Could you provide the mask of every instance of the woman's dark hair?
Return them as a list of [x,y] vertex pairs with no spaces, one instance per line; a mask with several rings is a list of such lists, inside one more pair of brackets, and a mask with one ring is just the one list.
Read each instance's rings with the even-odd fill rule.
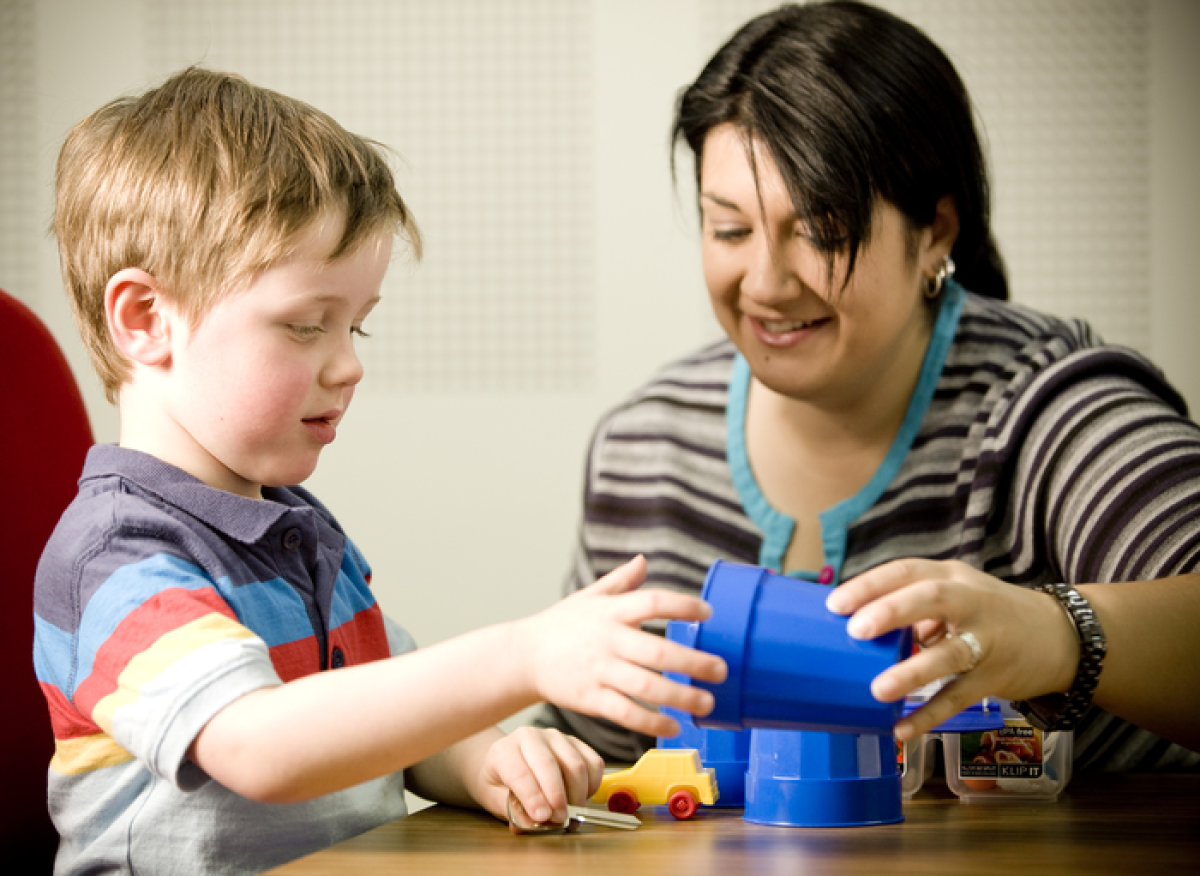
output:
[[680,94],[670,142],[686,141],[694,155],[698,182],[704,139],[713,128],[730,122],[769,151],[816,246],[832,260],[837,253],[849,252],[851,272],[862,246],[869,240],[875,199],[880,196],[904,214],[915,229],[931,225],[939,199],[949,194],[956,203],[961,228],[952,252],[959,282],[974,292],[1000,300],[1009,297],[1004,265],[991,236],[987,171],[966,89],[949,59],[922,31],[885,11],[862,3],[840,1],[802,6],[787,5],[748,22],[714,55],[695,82]]

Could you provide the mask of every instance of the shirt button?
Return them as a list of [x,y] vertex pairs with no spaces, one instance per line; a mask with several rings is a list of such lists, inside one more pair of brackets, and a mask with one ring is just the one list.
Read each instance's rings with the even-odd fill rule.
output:
[[820,572],[818,578],[819,583],[827,585],[833,582],[834,578],[834,570],[830,565],[825,565]]
[[343,652],[340,648],[335,646],[332,650],[330,665],[335,669],[343,667],[345,664],[345,660]]
[[284,534],[282,540],[283,547],[288,550],[296,550],[301,544],[303,539],[301,531],[294,527],[287,530]]

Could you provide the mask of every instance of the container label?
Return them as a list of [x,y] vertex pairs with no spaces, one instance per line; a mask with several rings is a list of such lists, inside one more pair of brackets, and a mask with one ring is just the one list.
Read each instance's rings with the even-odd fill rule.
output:
[[959,777],[966,779],[1002,779],[1006,778],[1029,779],[1041,778],[1043,771],[1043,736],[1041,731],[1022,721],[1010,720],[999,730],[960,734],[960,760]]

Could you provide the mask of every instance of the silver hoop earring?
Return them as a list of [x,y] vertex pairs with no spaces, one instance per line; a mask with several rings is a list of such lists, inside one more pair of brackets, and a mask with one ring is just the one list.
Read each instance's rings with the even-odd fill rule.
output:
[[927,279],[924,294],[927,299],[934,300],[940,297],[945,281],[955,273],[956,267],[950,256],[946,254],[939,265],[934,277]]

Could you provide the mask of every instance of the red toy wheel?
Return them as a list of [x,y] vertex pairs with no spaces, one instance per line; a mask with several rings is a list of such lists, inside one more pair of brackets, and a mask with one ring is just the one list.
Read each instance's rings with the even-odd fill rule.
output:
[[609,798],[607,806],[610,811],[623,814],[632,814],[639,808],[640,804],[634,792],[627,790],[619,790],[612,793]]
[[679,790],[671,795],[668,802],[669,811],[676,819],[683,820],[693,817],[697,810],[698,803],[695,797],[689,790]]

